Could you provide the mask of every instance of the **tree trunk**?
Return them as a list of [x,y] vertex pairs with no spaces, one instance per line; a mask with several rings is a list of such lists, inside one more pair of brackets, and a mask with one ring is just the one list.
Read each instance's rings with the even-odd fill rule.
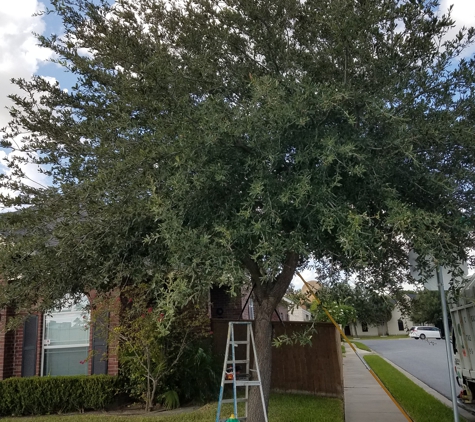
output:
[[[254,335],[264,398],[265,410],[266,414],[268,408],[271,383],[272,357],[272,316],[275,310],[288,288],[292,279],[298,264],[298,255],[293,253],[288,253],[284,262],[282,271],[275,279],[272,283],[261,283],[261,273],[257,264],[249,258],[244,263],[250,272],[252,280],[255,286],[254,290],[255,300],[255,316]],[[265,422],[264,413],[260,392],[258,387],[252,387],[250,393],[248,411],[248,421],[253,422]]]
[[[254,328],[254,334],[257,356],[264,395],[265,411],[267,412],[269,401],[271,379],[272,349],[272,325],[271,321],[274,310],[270,299],[264,299],[261,304],[257,309]],[[252,387],[249,400],[248,414],[248,421],[264,422],[264,416],[261,395],[258,387]]]

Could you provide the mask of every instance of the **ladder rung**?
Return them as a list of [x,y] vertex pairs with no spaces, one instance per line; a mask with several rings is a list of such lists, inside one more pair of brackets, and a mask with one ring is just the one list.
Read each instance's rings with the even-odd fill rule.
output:
[[[236,386],[258,386],[262,383],[259,381],[254,381],[240,380],[236,380]],[[233,383],[233,380],[225,380],[224,383],[229,384]]]
[[248,374],[242,373],[244,374],[238,374],[236,378],[236,380],[249,380],[250,378],[249,374]]
[[239,386],[257,386],[261,385],[261,382],[259,381],[244,381],[236,380],[236,385]]
[[[223,399],[223,388],[220,389],[220,395],[218,405],[218,413],[217,417],[220,422],[225,422],[229,419],[221,419],[221,404],[242,403],[246,403],[246,415],[241,417],[236,417],[237,421],[248,422],[247,409],[248,398],[244,397],[237,398],[237,392],[236,387],[246,387],[246,392],[245,396],[248,396],[248,386],[262,386],[258,369],[250,369],[251,363],[251,352],[257,368],[257,363],[256,348],[252,330],[252,323],[248,322],[239,322],[238,324],[246,325],[247,331],[246,338],[240,335],[239,338],[244,340],[235,340],[234,322],[229,323],[228,335],[225,352],[225,362],[221,382],[226,385],[233,384],[233,399]],[[239,345],[246,345],[246,358],[242,359],[242,355],[239,356],[240,359],[236,359],[236,347]],[[251,371],[257,373],[257,380],[249,380]],[[246,373],[240,373],[240,369],[245,369]],[[230,372],[230,364],[235,371]],[[244,368],[235,365],[237,364],[243,364]],[[261,396],[263,408],[264,408],[264,400]],[[228,377],[233,379],[225,379]],[[240,394],[243,391],[239,390]],[[240,348],[238,351],[242,351]]]
[[[236,380],[249,380],[250,375],[245,373],[241,374],[239,373],[236,378]],[[225,378],[226,381],[231,381],[234,379],[232,378]]]
[[[237,403],[246,402],[249,400],[246,398],[237,398],[236,401]],[[222,403],[234,403],[234,399],[224,399],[223,398]]]

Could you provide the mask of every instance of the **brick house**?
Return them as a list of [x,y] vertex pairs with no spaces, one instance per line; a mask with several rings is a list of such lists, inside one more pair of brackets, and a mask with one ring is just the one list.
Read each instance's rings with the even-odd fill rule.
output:
[[[254,311],[254,301],[249,288],[243,288],[240,294],[235,296],[231,296],[228,289],[224,287],[219,287],[215,286],[210,291],[210,317],[213,319],[238,320],[252,320],[255,318]],[[277,307],[272,317],[272,321],[290,321],[288,306],[284,300]]]
[[[10,319],[14,317],[13,311],[8,308],[0,311],[0,380],[12,377],[44,376],[51,375],[82,375],[101,374],[118,375],[118,359],[116,353],[108,350],[108,345],[103,330],[96,330],[88,325],[89,315],[83,308],[88,299],[84,296],[83,302],[48,314],[31,315],[17,330],[6,331],[6,327]],[[108,324],[114,324],[113,315]],[[104,359],[106,353],[108,358]]]
[[[10,320],[15,317],[13,310],[9,308],[0,310],[0,380],[15,377],[69,375],[118,374],[118,357],[116,351],[110,349],[103,328],[96,330],[94,326],[89,326],[90,314],[83,308],[88,304],[89,299],[94,300],[95,295],[93,291],[88,297],[84,296],[82,303],[63,308],[59,311],[55,311],[45,314],[32,314],[18,329],[7,331],[6,328]],[[242,307],[250,294],[246,293],[241,297],[231,297],[223,288],[215,288],[209,293],[214,299],[214,305],[210,307],[210,317],[213,313],[215,318],[238,319],[241,313]],[[252,299],[250,299],[241,318],[246,319],[253,315]],[[118,310],[109,313],[108,326],[118,324]],[[286,318],[286,308],[279,309],[280,313]],[[276,314],[273,319],[278,320]]]
[[[101,374],[118,375],[118,358],[116,352],[110,350],[102,330],[96,330],[87,323],[91,316],[83,309],[88,300],[85,295],[83,303],[65,308],[60,311],[43,314],[32,315],[16,330],[6,331],[6,327],[10,319],[14,317],[13,311],[7,308],[0,311],[0,380],[12,377],[19,377],[57,375],[84,375]],[[254,303],[250,289],[243,289],[240,295],[231,296],[227,288],[214,286],[209,292],[210,302],[209,314],[212,319],[235,320],[254,320]],[[277,306],[272,318],[273,321],[286,321],[295,320],[294,316],[289,314],[288,305],[284,300]],[[110,312],[109,324],[118,324],[117,312]],[[94,294],[89,295],[94,299]]]

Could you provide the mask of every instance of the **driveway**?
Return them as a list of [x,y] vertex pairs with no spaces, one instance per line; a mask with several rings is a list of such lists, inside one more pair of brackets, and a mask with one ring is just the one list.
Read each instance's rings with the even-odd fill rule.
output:
[[449,399],[451,398],[450,385],[448,370],[445,344],[445,340],[417,340],[409,339],[379,340],[356,340],[367,345],[373,350],[414,376]]

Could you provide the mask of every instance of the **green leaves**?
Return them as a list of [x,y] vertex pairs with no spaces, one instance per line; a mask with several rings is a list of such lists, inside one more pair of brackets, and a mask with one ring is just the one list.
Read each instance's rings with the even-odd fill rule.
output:
[[423,290],[418,292],[416,297],[410,302],[410,313],[411,319],[414,323],[427,324],[433,324],[437,326],[442,326],[442,308],[440,296],[440,292],[436,291]]
[[[92,316],[95,327],[108,341],[109,349],[117,351],[122,375],[128,391],[133,397],[143,400],[148,411],[152,408],[158,398],[170,406],[179,401],[177,393],[170,390],[170,386],[180,386],[183,370],[179,369],[197,350],[203,352],[199,347],[212,334],[209,330],[209,319],[206,305],[201,301],[199,305],[175,308],[172,300],[170,304],[169,297],[157,295],[156,290],[145,284],[132,287],[128,287],[98,296],[93,301],[94,312]],[[108,314],[121,317],[109,321]],[[186,400],[196,398],[187,396]],[[199,396],[195,390],[195,395]]]
[[[336,302],[328,302],[323,305],[337,323],[344,327],[352,323],[355,323],[357,318],[357,310],[353,306],[345,304],[340,304]],[[327,315],[321,306],[316,304],[316,302],[313,302],[311,308],[313,314],[316,321],[331,322]]]
[[[40,37],[39,42],[56,53],[56,62],[77,76],[77,85],[68,93],[38,77],[14,81],[23,94],[13,96],[12,119],[2,144],[15,149],[19,133],[29,132],[20,147],[24,153],[11,161],[12,175],[3,175],[2,187],[19,192],[17,197],[1,196],[4,206],[34,206],[1,223],[8,247],[2,251],[0,272],[13,282],[4,292],[2,302],[29,309],[35,298],[26,286],[34,286],[50,305],[70,290],[109,289],[118,285],[146,282],[159,289],[166,285],[175,301],[200,297],[214,280],[239,285],[251,275],[272,285],[283,270],[285,257],[296,253],[302,266],[311,254],[317,260],[328,260],[372,283],[393,284],[402,280],[409,246],[448,264],[467,258],[466,249],[473,246],[472,224],[458,223],[462,214],[472,221],[475,147],[473,143],[474,67],[471,58],[456,61],[473,42],[473,29],[468,29],[451,40],[443,41],[452,24],[450,16],[438,15],[434,2],[349,2],[288,1],[240,2],[190,1],[182,5],[155,0],[119,1],[112,6],[102,2],[72,0],[53,2],[54,12],[64,21],[65,37]],[[45,190],[18,180],[24,163],[44,166],[54,186]],[[13,258],[28,255],[30,266]],[[79,47],[90,51],[89,55],[78,54]],[[259,271],[252,271],[248,256]]]
[[92,375],[88,376],[69,376],[10,378],[0,382],[0,393],[2,397],[2,402],[0,406],[0,412],[1,416],[40,415],[51,415],[56,413],[75,412],[82,412],[86,409],[92,409],[103,410],[113,404],[120,387],[117,377],[102,375]]

